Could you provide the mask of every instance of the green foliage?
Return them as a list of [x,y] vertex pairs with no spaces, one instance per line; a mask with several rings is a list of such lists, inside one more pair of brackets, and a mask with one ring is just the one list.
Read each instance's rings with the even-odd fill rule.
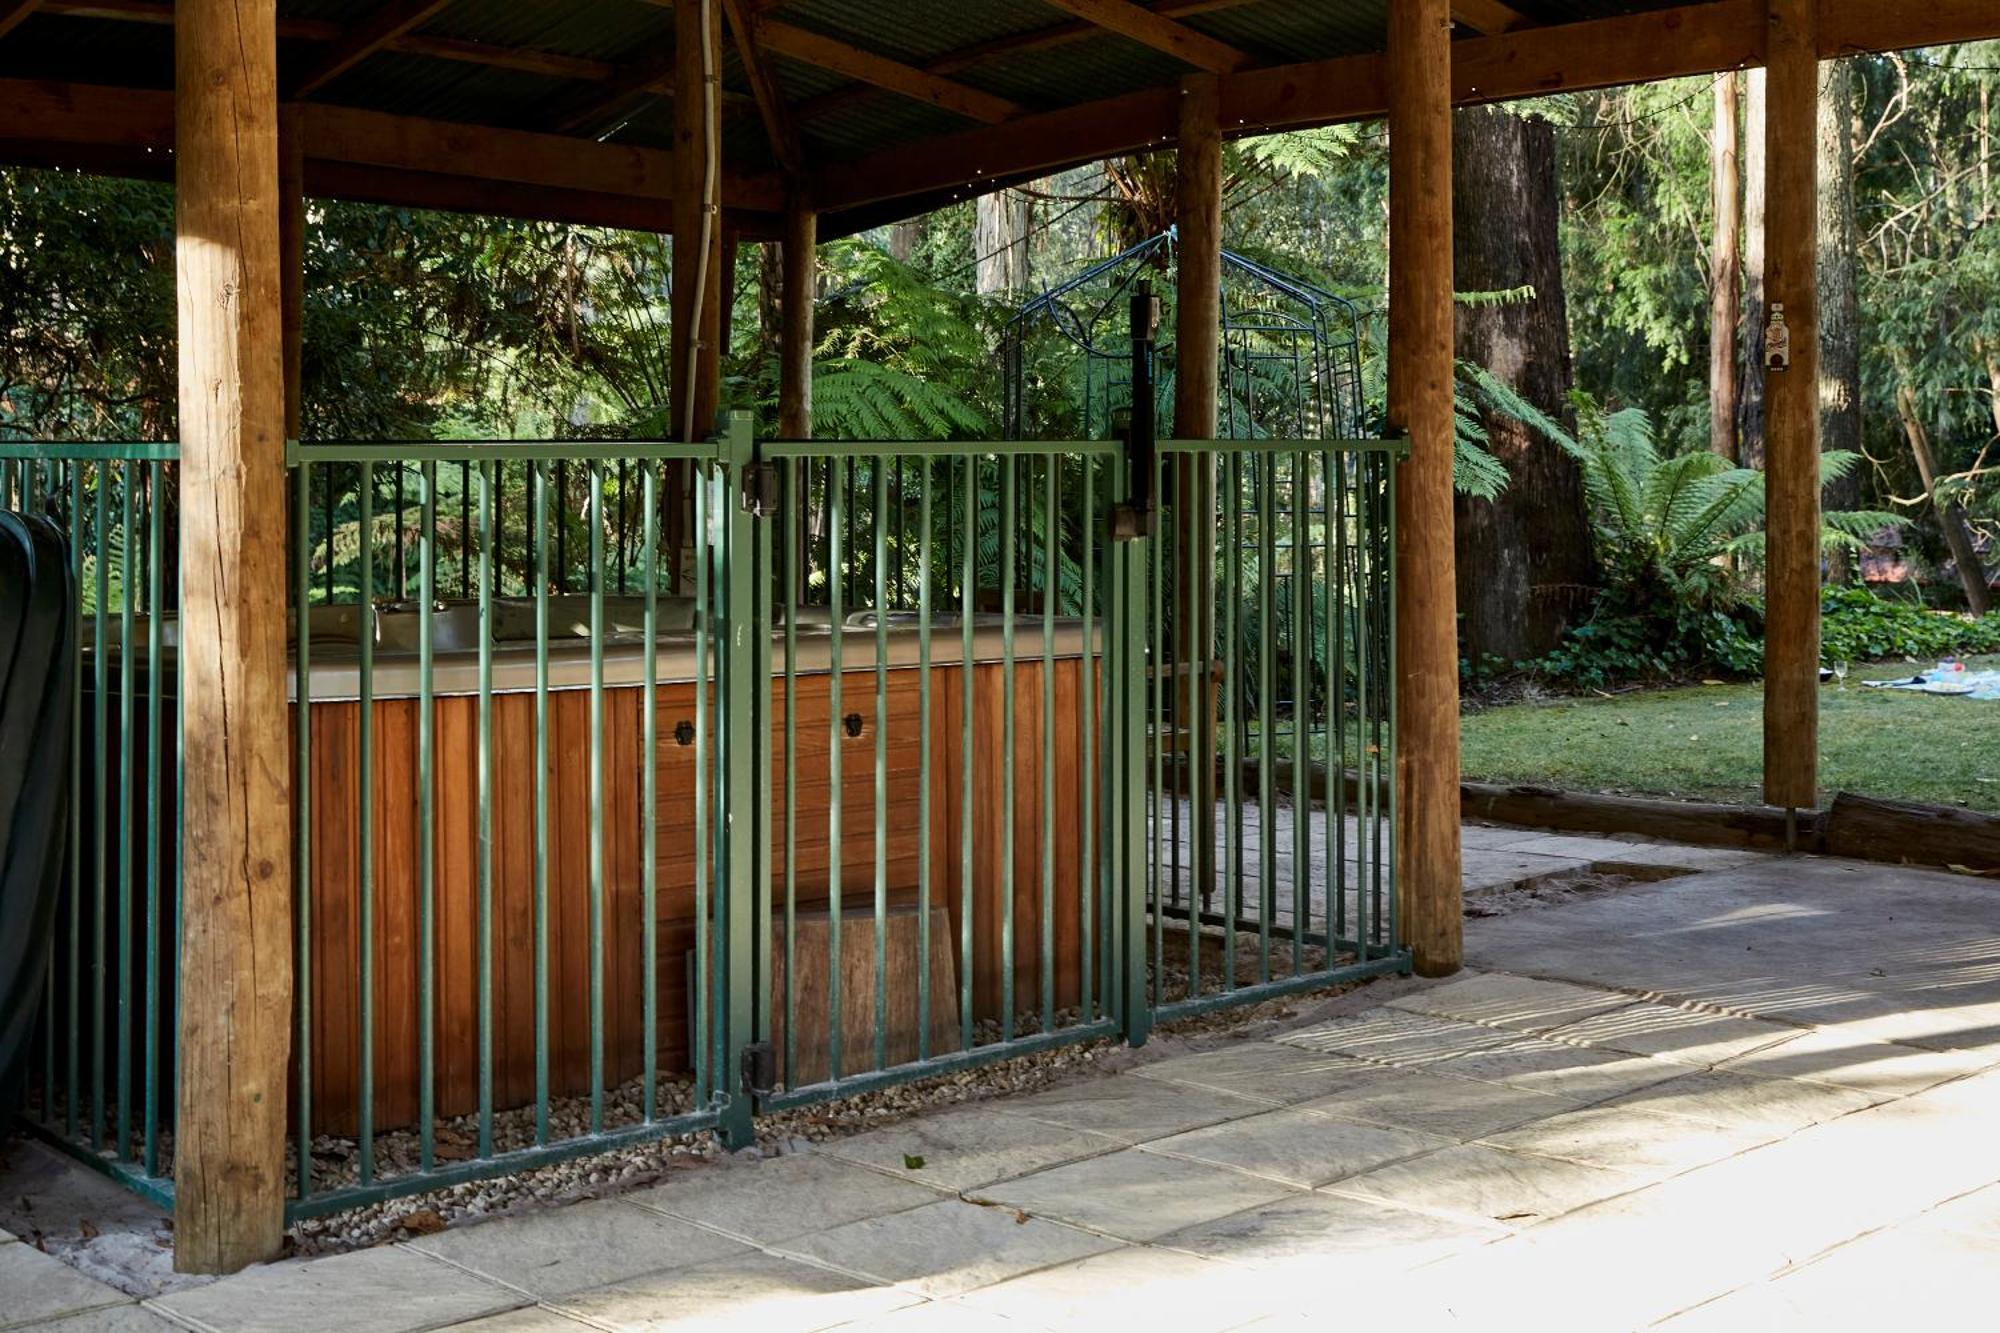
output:
[[1949,612],[1932,611],[1910,602],[1883,598],[1861,587],[1827,588],[1822,601],[1822,658],[1829,663],[1840,661],[1862,662],[1901,657],[1928,659],[1954,654],[2000,652],[2000,611],[1978,619]]

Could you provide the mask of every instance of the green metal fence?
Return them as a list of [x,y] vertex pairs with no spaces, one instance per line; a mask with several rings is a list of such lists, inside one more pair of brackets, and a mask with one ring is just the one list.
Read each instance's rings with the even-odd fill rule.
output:
[[[740,417],[707,443],[443,443],[291,446],[296,996],[288,1213],[295,1219],[693,1130],[748,1142],[754,1116],[1067,1043],[1145,1037],[1158,1020],[1408,966],[1396,942],[1388,796],[1394,749],[1391,531],[1396,446],[1382,442],[756,442]],[[84,649],[66,967],[51,992],[39,1126],[162,1201],[170,1198],[178,774],[172,660],[171,451],[38,452],[4,476],[20,499],[55,508],[72,528],[93,637]],[[147,654],[101,652],[143,637]]]
[[177,518],[178,450],[169,443],[0,443],[0,506],[49,515],[69,534],[73,581],[77,592],[71,741],[66,773],[36,776],[69,784],[67,845],[44,1001],[24,1118],[30,1128],[160,1204],[171,1200],[172,1117],[178,1058],[172,1014],[177,979],[180,723],[176,612],[178,604]]

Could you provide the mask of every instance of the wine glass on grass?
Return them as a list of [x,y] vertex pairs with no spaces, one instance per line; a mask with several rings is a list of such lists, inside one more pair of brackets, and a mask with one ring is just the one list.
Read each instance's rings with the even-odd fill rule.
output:
[[1850,664],[1847,659],[1838,659],[1833,664],[1833,670],[1839,689],[1845,690],[1845,682],[1849,672]]

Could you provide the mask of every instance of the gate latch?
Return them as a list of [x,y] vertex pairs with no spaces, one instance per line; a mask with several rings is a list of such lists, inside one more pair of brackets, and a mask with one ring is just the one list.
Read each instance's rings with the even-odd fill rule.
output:
[[1130,305],[1131,367],[1131,404],[1124,423],[1129,498],[1111,508],[1110,535],[1114,541],[1136,541],[1154,533],[1158,503],[1152,489],[1157,443],[1154,354],[1161,317],[1161,304],[1147,280],[1137,283]]
[[754,1096],[766,1096],[775,1090],[777,1079],[776,1053],[773,1044],[767,1041],[748,1044],[743,1050],[741,1076],[746,1090]]
[[742,483],[742,508],[760,519],[770,517],[778,512],[781,487],[779,472],[775,462],[756,462],[745,466]]

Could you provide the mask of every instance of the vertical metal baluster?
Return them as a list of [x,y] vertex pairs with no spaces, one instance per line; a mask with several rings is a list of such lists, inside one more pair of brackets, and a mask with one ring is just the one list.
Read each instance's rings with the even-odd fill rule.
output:
[[716,1064],[714,1044],[718,1026],[714,1001],[718,990],[711,977],[715,926],[708,894],[714,847],[709,835],[708,708],[712,680],[710,654],[713,607],[709,594],[710,565],[709,489],[699,467],[690,467],[695,515],[694,595],[696,604],[696,639],[693,675],[694,719],[694,783],[696,979],[690,989],[695,997],[697,1102],[708,1103],[723,1090],[725,1074]]
[[374,1092],[375,1060],[374,911],[375,907],[373,715],[374,597],[374,464],[363,461],[358,468],[358,622],[359,678],[357,775],[357,860],[359,879],[359,1061],[360,1102],[358,1123],[360,1184],[370,1184],[374,1176]]
[[978,536],[978,456],[969,453],[965,456],[962,525],[963,548],[960,573],[961,633],[960,673],[961,677],[960,904],[960,998],[961,1050],[971,1051],[974,1043],[973,977],[974,967],[974,762],[976,676],[975,663],[975,632]]
[[1398,908],[1395,877],[1399,793],[1393,780],[1397,738],[1398,714],[1393,682],[1398,679],[1397,638],[1395,590],[1396,568],[1396,494],[1398,467],[1393,455],[1376,455],[1383,475],[1383,542],[1386,615],[1385,651],[1388,681],[1392,682],[1387,703],[1387,737],[1380,759],[1381,770],[1389,779],[1388,811],[1386,821],[1386,862],[1389,872],[1386,928],[1380,941],[1386,952],[1395,947],[1399,939]]
[[604,670],[603,666],[605,527],[603,466],[594,459],[586,472],[590,490],[588,554],[590,565],[588,576],[590,627],[589,764],[588,785],[589,819],[588,887],[590,1072],[590,1125],[593,1135],[603,1130],[604,910]]
[[1093,904],[1096,882],[1095,848],[1097,785],[1096,704],[1100,678],[1093,609],[1097,522],[1095,499],[1095,458],[1087,452],[1079,457],[1081,495],[1079,528],[1082,541],[1080,565],[1080,662],[1078,686],[1079,802],[1078,912],[1079,939],[1079,1022],[1089,1024],[1097,1016],[1093,969]]
[[[1165,838],[1168,826],[1169,791],[1166,764],[1169,737],[1167,707],[1171,689],[1170,662],[1166,644],[1165,596],[1167,543],[1157,530],[1147,541],[1150,613],[1146,618],[1147,650],[1145,654],[1151,708],[1150,753],[1152,764],[1150,791],[1151,852],[1146,870],[1150,918],[1146,925],[1151,977],[1149,991],[1156,1007],[1168,1000],[1164,956],[1164,919],[1169,890],[1167,876],[1171,858]],[[1153,466],[1152,496],[1162,496],[1163,458],[1157,454]]]
[[398,461],[395,466],[393,491],[394,497],[394,576],[397,601],[406,600],[407,588],[404,542],[405,482],[406,463]]
[[549,1134],[550,1074],[550,1046],[549,791],[553,779],[549,738],[549,606],[550,576],[548,510],[550,472],[546,462],[535,463],[532,509],[535,586],[534,804],[533,863],[535,1083],[535,1142],[546,1145]]
[[1276,882],[1275,784],[1273,734],[1275,730],[1277,637],[1275,609],[1275,456],[1261,453],[1258,457],[1257,514],[1259,537],[1258,580],[1259,611],[1258,784],[1258,823],[1259,876],[1258,887],[1259,958],[1258,981],[1271,981],[1271,930],[1277,901]]
[[[312,1040],[312,923],[314,900],[312,892],[312,832],[310,632],[311,466],[302,459],[294,469],[295,649],[293,724],[296,759],[293,798],[295,822],[294,872],[296,1033],[293,1041],[296,1076],[293,1111],[296,1128],[297,1195],[302,1201],[312,1194],[312,1137],[313,1063]],[[176,879],[176,902],[180,896],[180,885]],[[326,485],[331,489],[330,469]]]
[[1336,518],[1339,489],[1334,450],[1328,449],[1321,454],[1323,489],[1321,513],[1324,530],[1323,558],[1324,612],[1323,642],[1324,740],[1324,850],[1327,863],[1325,919],[1328,966],[1335,962],[1341,930],[1346,879],[1343,857],[1344,841],[1340,813],[1344,800],[1344,763],[1338,739],[1338,719],[1342,701],[1342,674],[1339,669],[1337,617],[1341,600],[1336,571]]
[[1310,680],[1308,668],[1312,605],[1309,572],[1308,508],[1310,489],[1304,452],[1290,454],[1293,521],[1289,552],[1292,578],[1291,617],[1291,692],[1293,696],[1293,761],[1291,770],[1293,837],[1293,913],[1291,947],[1293,976],[1303,975],[1305,943],[1311,921],[1310,889],[1311,875],[1310,848],[1309,736]]
[[919,493],[918,605],[919,662],[918,911],[918,1060],[928,1060],[931,1055],[931,1018],[932,998],[930,988],[932,875],[931,854],[932,674],[932,550],[933,532],[931,482],[935,470],[934,459],[924,458]]
[[92,917],[94,944],[92,1019],[92,1148],[103,1152],[106,1140],[105,1085],[106,1044],[105,1029],[107,950],[107,910],[111,884],[108,851],[111,836],[105,825],[108,789],[109,661],[109,491],[111,468],[108,461],[100,461],[96,467],[95,521],[92,545],[95,563],[94,652],[96,666],[93,729],[95,791],[93,805],[94,900]]
[[[643,919],[641,1020],[644,1037],[642,1113],[648,1123],[657,1117],[658,1048],[657,1035],[657,837],[658,525],[658,462],[649,458],[640,461],[642,486],[641,553],[644,585],[641,801],[641,850]],[[621,462],[621,554],[624,530],[623,501],[624,466]]]
[[[784,768],[784,934],[785,981],[783,994],[784,1026],[783,1077],[786,1090],[796,1086],[797,979],[797,915],[798,795],[797,688],[798,600],[803,581],[800,524],[792,517],[809,499],[800,490],[802,463],[798,458],[787,458],[783,466],[786,499],[784,530],[784,735],[782,751]],[[811,461],[804,460],[803,466],[809,490]]]
[[[1188,855],[1187,942],[1189,961],[1187,995],[1191,1000],[1202,994],[1201,959],[1201,916],[1205,896],[1199,873],[1205,859],[1197,843],[1206,822],[1200,815],[1198,801],[1206,785],[1196,777],[1200,764],[1213,762],[1197,748],[1206,730],[1201,723],[1201,680],[1206,651],[1201,643],[1202,603],[1210,593],[1197,579],[1202,540],[1200,508],[1194,501],[1201,488],[1197,479],[1191,493],[1177,498],[1176,541],[1180,548],[1174,576],[1185,588],[1174,604],[1185,613],[1188,624],[1175,626],[1174,657],[1180,658],[1179,643],[1186,641],[1189,651],[1175,666],[1185,677],[1173,676],[1177,728],[1186,738],[1185,758],[1176,775],[1176,787],[1187,794]],[[1193,452],[1180,470],[1190,478],[1207,455]],[[1173,814],[1178,824],[1182,803],[1176,798]],[[1174,839],[1175,859],[1179,860],[1180,839],[1177,831]],[[1181,877],[1177,864],[1175,880],[1177,895]]]
[[1040,849],[1041,907],[1039,912],[1042,1031],[1054,1031],[1056,987],[1055,982],[1054,882],[1055,866],[1054,828],[1056,795],[1055,774],[1055,615],[1059,586],[1057,541],[1061,526],[1060,511],[1059,455],[1051,454],[1044,457],[1044,540],[1043,544],[1042,689],[1041,844]]
[[1242,787],[1243,695],[1240,612],[1242,603],[1242,455],[1233,452],[1225,455],[1228,472],[1228,496],[1224,524],[1227,567],[1222,595],[1225,601],[1223,712],[1224,723],[1225,839],[1226,872],[1223,983],[1224,990],[1238,988],[1237,932],[1242,918],[1242,892],[1245,866]]
[[145,845],[147,871],[145,889],[144,1086],[143,1165],[147,1176],[158,1174],[159,1086],[160,899],[161,879],[160,817],[162,764],[164,524],[160,508],[163,480],[163,466],[157,461],[148,464],[147,540],[148,544],[147,767],[144,783],[146,798]]
[[419,469],[422,488],[419,536],[419,663],[417,804],[418,864],[418,967],[419,1165],[424,1172],[433,1168],[435,1157],[435,851],[434,814],[435,788],[434,615],[436,600],[436,530],[437,464],[427,460]]
[[1358,490],[1355,496],[1357,532],[1353,550],[1355,617],[1357,789],[1356,796],[1356,931],[1364,959],[1375,938],[1370,884],[1373,863],[1372,848],[1379,793],[1375,785],[1373,757],[1369,753],[1370,721],[1374,707],[1372,661],[1374,646],[1368,577],[1369,547],[1376,512],[1369,496],[1368,462],[1365,455],[1354,460]]
[[135,654],[133,638],[136,603],[134,524],[134,463],[129,458],[120,462],[120,569],[121,599],[119,649],[119,784],[117,847],[118,877],[116,927],[118,932],[117,985],[116,1157],[130,1158],[132,1141],[131,1110],[132,993],[133,857],[133,802]]
[[1001,496],[1001,547],[999,568],[1002,594],[1003,792],[1002,871],[1000,889],[1002,896],[1002,1042],[1012,1041],[1015,1036],[1016,971],[1015,904],[1017,889],[1016,866],[1016,680],[1015,641],[1018,519],[1017,514],[1017,471],[1015,455],[1005,454],[999,457]]
[[478,1152],[482,1158],[493,1155],[494,1086],[493,957],[493,663],[494,617],[492,604],[494,563],[495,473],[492,461],[482,461],[479,466],[478,599],[479,613],[476,801],[477,805],[477,916]]
[[[66,1086],[63,1132],[69,1140],[77,1140],[81,1045],[80,977],[82,973],[83,841],[83,734],[83,618],[80,605],[75,611],[72,627],[73,679],[70,703],[71,717],[68,826],[69,874],[67,891],[68,931]],[[69,519],[71,526],[70,550],[72,586],[80,597],[84,588],[83,565],[85,515],[83,508],[83,462],[73,460],[69,465]],[[101,639],[93,646],[93,656],[101,661]]]
[[872,461],[874,523],[875,693],[874,752],[874,941],[875,947],[874,1024],[875,1069],[887,1068],[888,1062],[887,914],[888,906],[887,858],[887,671],[889,603],[887,545],[889,523],[886,514],[889,498],[887,457],[879,455]]
[[[829,960],[827,987],[829,1022],[829,1078],[836,1081],[842,1076],[842,1041],[843,1025],[841,975],[844,955],[842,943],[842,766],[843,716],[842,712],[844,591],[848,588],[845,542],[851,540],[851,489],[853,481],[853,459],[847,459],[843,481],[829,458],[829,556],[828,579],[830,602],[828,853],[829,879]],[[788,958],[788,970],[796,970],[793,961]]]

